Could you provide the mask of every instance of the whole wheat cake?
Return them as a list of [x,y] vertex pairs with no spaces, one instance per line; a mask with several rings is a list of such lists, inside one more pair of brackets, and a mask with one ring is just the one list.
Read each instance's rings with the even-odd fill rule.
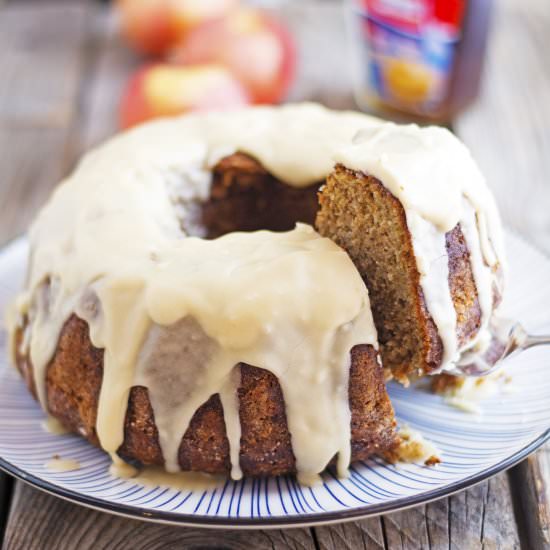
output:
[[240,476],[297,473],[306,483],[332,463],[343,476],[350,462],[376,454],[395,458],[399,443],[393,411],[385,388],[382,364],[398,379],[452,368],[464,351],[485,351],[491,339],[490,324],[500,296],[503,251],[498,214],[490,192],[465,147],[445,129],[394,125],[357,113],[331,111],[310,103],[273,108],[257,107],[235,112],[194,115],[148,124],[115,138],[85,157],[73,175],[60,185],[30,229],[31,253],[27,285],[9,312],[13,360],[44,409],[66,426],[112,454],[113,459],[143,465],[163,465],[168,471],[187,470]]
[[[327,179],[327,183],[320,194],[320,208],[316,218],[316,225],[320,233],[328,236],[347,251],[366,281],[368,286],[384,364],[398,380],[406,381],[410,374],[428,374],[441,370],[443,346],[436,324],[430,314],[421,285],[413,246],[403,206],[376,178],[338,165]],[[459,346],[464,346],[473,341],[480,331],[482,315],[467,242],[459,223],[445,234],[445,260],[448,265],[448,285],[456,317],[456,338]],[[497,308],[501,300],[501,265],[493,267],[495,273],[491,311]]]

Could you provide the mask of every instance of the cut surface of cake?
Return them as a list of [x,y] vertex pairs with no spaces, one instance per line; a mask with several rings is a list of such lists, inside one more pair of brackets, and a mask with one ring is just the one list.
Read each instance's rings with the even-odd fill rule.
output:
[[335,156],[336,166],[320,196],[320,207],[316,223],[320,233],[332,239],[349,253],[368,285],[380,341],[384,365],[399,379],[404,380],[410,374],[434,373],[460,362],[461,355],[467,350],[478,349],[480,354],[488,351],[492,339],[491,322],[501,299],[503,245],[499,215],[493,198],[479,170],[465,146],[446,129],[437,127],[420,128],[415,125],[399,126],[392,122],[362,130],[356,135],[352,144],[340,149]]
[[490,340],[490,323],[498,298],[502,250],[498,218],[492,197],[466,149],[445,129],[394,126],[358,113],[330,111],[312,103],[187,116],[146,125],[116,137],[86,156],[71,177],[61,184],[30,229],[31,252],[27,284],[10,311],[13,360],[44,409],[118,460],[179,470],[252,475],[296,473],[306,482],[332,463],[343,476],[350,462],[376,454],[393,457],[399,443],[378,350],[385,366],[403,381],[410,374],[439,372],[459,361],[461,352],[477,347],[481,354]]

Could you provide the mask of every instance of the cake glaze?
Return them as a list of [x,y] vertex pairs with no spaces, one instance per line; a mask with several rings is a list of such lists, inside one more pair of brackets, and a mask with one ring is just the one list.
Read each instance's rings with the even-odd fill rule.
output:
[[[73,312],[88,322],[93,345],[106,350],[97,428],[102,447],[114,456],[120,442],[129,389],[139,383],[149,389],[167,469],[177,470],[176,447],[195,409],[214,392],[221,395],[230,446],[233,478],[240,477],[238,457],[239,426],[235,402],[235,365],[240,362],[262,366],[277,375],[283,390],[298,472],[304,478],[319,473],[336,453],[340,474],[344,474],[349,462],[349,408],[347,400],[348,353],[356,343],[377,344],[365,285],[345,252],[304,224],[286,233],[235,233],[209,241],[190,236],[194,231],[188,212],[208,197],[211,167],[222,157],[237,150],[251,155],[283,182],[300,188],[323,180],[336,162],[376,176],[404,204],[426,301],[445,345],[443,369],[459,359],[460,351],[453,329],[455,314],[445,274],[444,233],[460,221],[468,239],[480,303],[489,305],[496,280],[492,268],[503,255],[497,212],[482,177],[466,149],[452,134],[441,128],[400,127],[355,113],[335,113],[309,103],[278,108],[259,107],[231,113],[195,115],[149,124],[115,138],[85,157],[77,169],[58,189],[31,228],[31,259],[27,289],[18,297],[11,318],[12,335],[25,316],[29,321],[23,345],[30,350],[38,396],[45,406],[44,374],[64,323]],[[197,369],[176,372],[168,366],[192,347]],[[485,343],[491,308],[483,308],[482,328],[467,348]]]

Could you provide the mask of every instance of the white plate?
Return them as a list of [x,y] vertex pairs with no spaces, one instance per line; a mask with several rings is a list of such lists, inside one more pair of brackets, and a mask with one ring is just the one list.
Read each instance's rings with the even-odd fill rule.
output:
[[[377,458],[352,465],[349,479],[341,480],[324,473],[324,484],[314,488],[300,487],[292,477],[229,481],[221,488],[204,491],[179,491],[165,487],[146,487],[129,480],[113,478],[108,472],[109,460],[106,454],[74,435],[57,436],[44,431],[41,426],[44,414],[30,395],[16,371],[7,365],[5,331],[0,331],[0,468],[39,488],[78,503],[106,511],[151,520],[178,524],[217,527],[259,528],[304,525],[342,521],[396,510],[445,496],[474,484],[516,463],[542,444],[549,437],[550,417],[550,349],[536,348],[508,361],[507,371],[513,378],[513,392],[489,398],[482,402],[483,415],[466,414],[445,404],[442,398],[417,389],[407,389],[390,383],[389,391],[399,422],[419,430],[442,451],[442,464],[432,467],[409,464],[389,465]],[[508,313],[520,319],[530,331],[550,332],[550,260],[515,235],[507,234],[510,271],[507,292]],[[0,251],[0,311],[4,308],[24,278],[27,244],[22,238]],[[72,472],[54,473],[44,466],[54,454],[79,461],[81,468]]]

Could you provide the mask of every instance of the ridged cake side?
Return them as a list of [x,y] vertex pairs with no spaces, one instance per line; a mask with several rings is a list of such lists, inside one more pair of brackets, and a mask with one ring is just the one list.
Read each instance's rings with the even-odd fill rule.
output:
[[[86,322],[73,315],[63,328],[55,355],[47,369],[46,383],[48,412],[72,432],[79,434],[95,445],[100,445],[96,431],[96,417],[103,372],[103,351],[95,348],[90,341]],[[238,394],[241,429],[240,465],[244,474],[252,476],[275,475],[295,472],[295,462],[286,417],[284,400],[277,378],[267,370],[241,364],[236,367],[240,369],[241,381]],[[362,460],[373,454],[392,456],[398,444],[392,407],[385,388],[382,368],[377,359],[377,352],[369,344],[352,348],[349,387],[349,402],[351,413],[351,432],[352,460]],[[222,406],[218,395],[214,395],[196,411],[181,441],[178,454],[179,466],[184,470],[214,473],[229,473],[231,467]],[[164,463],[153,412],[146,387],[133,387],[130,394],[124,428],[124,442],[117,452],[124,460],[145,465],[160,465]],[[17,366],[33,394],[32,364],[27,356],[17,353]],[[22,334],[19,330],[16,343],[19,350]]]

